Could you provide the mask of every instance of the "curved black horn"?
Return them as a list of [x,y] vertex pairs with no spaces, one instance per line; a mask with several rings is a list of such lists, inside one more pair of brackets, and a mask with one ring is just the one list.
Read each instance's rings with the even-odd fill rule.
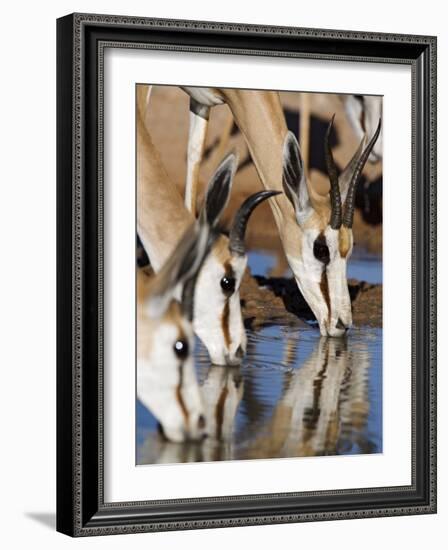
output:
[[250,196],[245,200],[236,213],[229,235],[229,249],[231,253],[242,257],[246,251],[244,240],[247,224],[250,216],[253,211],[260,203],[269,198],[276,195],[281,194],[281,191],[261,191]]
[[354,211],[355,205],[355,195],[356,187],[361,175],[363,169],[376,142],[380,133],[381,127],[381,117],[378,123],[377,129],[360,157],[358,162],[355,168],[348,188],[347,195],[344,207],[344,212],[342,222],[347,228],[351,228],[353,224]]
[[342,203],[338,179],[338,174],[337,169],[329,142],[329,139],[333,126],[335,115],[334,113],[326,133],[324,143],[325,160],[330,183],[330,193],[331,211],[330,226],[334,229],[339,229],[342,222]]

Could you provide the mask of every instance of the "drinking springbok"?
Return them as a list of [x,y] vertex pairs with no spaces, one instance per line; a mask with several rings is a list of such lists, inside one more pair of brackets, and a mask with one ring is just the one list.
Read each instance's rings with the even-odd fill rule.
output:
[[340,336],[352,326],[352,313],[347,278],[347,262],[353,249],[353,234],[352,230],[355,204],[355,192],[363,168],[378,137],[381,127],[381,119],[373,136],[366,146],[364,137],[350,162],[339,177],[328,140],[333,127],[334,115],[328,127],[324,142],[325,156],[330,183],[329,195],[323,196],[310,193],[310,187],[307,185],[299,145],[294,135],[289,131],[285,140],[283,154],[284,163],[283,182],[285,193],[294,208],[297,224],[302,234],[300,253],[288,258],[298,285],[318,321],[322,335]]
[[336,169],[328,143],[328,133],[325,146],[328,170],[330,177],[330,192],[324,196],[317,193],[306,179],[299,146],[293,134],[288,132],[278,92],[212,88],[184,88],[190,96],[190,135],[187,184],[186,195],[190,210],[194,212],[198,169],[203,149],[209,111],[212,106],[226,103],[246,141],[252,158],[264,187],[280,190],[285,189],[287,196],[276,196],[270,203],[286,256],[299,288],[318,321],[321,335],[342,336],[351,325],[352,321],[346,274],[346,264],[353,245],[352,228],[354,208],[354,193],[363,168],[379,136],[380,123],[368,145],[364,148],[364,138],[356,153],[338,178]]
[[[194,331],[206,346],[213,364],[240,364],[246,349],[246,336],[242,318],[239,289],[247,263],[244,238],[249,217],[256,206],[280,191],[262,191],[249,197],[238,210],[231,227],[229,237],[221,235],[217,238],[199,276],[194,298]],[[137,91],[137,221],[138,233],[156,273],[172,251],[179,237],[190,223],[194,220],[194,216],[185,208],[181,195],[168,176],[144,122],[144,118],[148,103],[148,94],[145,86],[138,86]],[[203,212],[211,226],[216,226],[229,198],[237,162],[235,154],[230,154],[217,169],[211,179],[207,190]]]
[[[194,287],[198,273],[215,237],[207,223],[203,220],[189,227],[173,252],[156,275],[150,278],[139,269],[137,272],[137,394],[139,399],[156,417],[166,438],[176,442],[201,439],[205,434],[205,419],[203,403],[195,372],[193,354],[194,339],[192,325]],[[180,289],[182,296],[180,303],[176,298]]]

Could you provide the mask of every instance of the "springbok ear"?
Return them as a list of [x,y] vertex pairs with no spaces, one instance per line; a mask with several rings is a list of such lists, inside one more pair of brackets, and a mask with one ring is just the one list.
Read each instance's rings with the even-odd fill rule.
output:
[[186,231],[173,252],[155,277],[151,286],[151,291],[147,303],[147,310],[150,317],[157,318],[161,316],[167,309],[171,301],[174,297],[178,289],[179,285],[185,285],[188,280],[195,279],[216,237],[207,223],[194,222]]
[[206,194],[204,206],[201,215],[205,215],[207,222],[211,227],[215,227],[218,223],[221,215],[229,201],[233,181],[237,166],[237,155],[231,152],[220,164],[209,182]]
[[147,304],[147,314],[153,318],[160,318],[168,308],[171,300],[175,297],[180,285],[182,288],[182,310],[190,321],[193,317],[193,300],[196,281],[198,274],[218,235],[208,224],[205,220],[195,222],[187,229],[174,251],[154,278]]
[[283,188],[286,195],[293,205],[298,223],[301,225],[309,213],[311,208],[305,176],[303,160],[301,154],[299,144],[296,138],[292,132],[288,132],[283,147]]

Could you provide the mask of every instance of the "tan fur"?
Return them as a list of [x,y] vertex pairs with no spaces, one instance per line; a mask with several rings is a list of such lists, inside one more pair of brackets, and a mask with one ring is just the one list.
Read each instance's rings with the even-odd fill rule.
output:
[[[167,174],[159,154],[145,125],[145,111],[147,107],[147,92],[148,86],[137,85],[137,190],[138,194],[137,205],[138,228],[140,236],[144,242],[145,238],[152,243],[157,243],[157,264],[162,265],[175,247],[180,237],[195,218],[185,207],[183,199]],[[228,248],[228,238],[222,234],[215,242],[212,249],[212,254],[223,264],[232,258]]]
[[321,212],[314,210],[305,222],[303,226],[304,230],[311,229],[315,229],[319,231],[319,233],[323,233],[329,222],[331,211],[325,211]]
[[223,265],[231,260],[232,256],[229,250],[229,241],[228,237],[224,235],[220,235],[215,242],[212,251],[213,256]]
[[352,230],[342,225],[339,231],[339,251],[342,258],[345,258],[350,250],[352,245]]
[[[285,120],[278,92],[230,89],[222,89],[221,95],[232,111],[235,121],[245,138],[251,155],[264,187],[268,189],[283,191],[282,179],[283,175],[283,147],[287,131]],[[287,197],[283,194],[274,197],[269,200],[286,254],[295,255],[300,254],[301,244],[301,237],[298,231],[293,208]],[[331,213],[329,196],[317,193],[312,186],[308,184],[308,192],[313,207],[322,219],[329,219]],[[314,217],[312,224],[317,221]]]
[[163,165],[159,154],[145,125],[145,112],[147,96],[147,86],[138,85],[137,90],[137,214],[138,232],[145,246],[150,242],[153,248],[152,261],[159,266],[165,262],[176,245],[180,237],[192,222],[194,218],[186,209],[181,195],[169,178]]

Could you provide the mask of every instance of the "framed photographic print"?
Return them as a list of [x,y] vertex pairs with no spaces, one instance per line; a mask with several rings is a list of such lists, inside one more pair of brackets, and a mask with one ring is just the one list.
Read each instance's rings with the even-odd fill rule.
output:
[[57,530],[75,536],[430,513],[436,512],[436,228],[436,38],[429,37],[82,14],[72,14],[57,21],[58,261],[58,389]]

